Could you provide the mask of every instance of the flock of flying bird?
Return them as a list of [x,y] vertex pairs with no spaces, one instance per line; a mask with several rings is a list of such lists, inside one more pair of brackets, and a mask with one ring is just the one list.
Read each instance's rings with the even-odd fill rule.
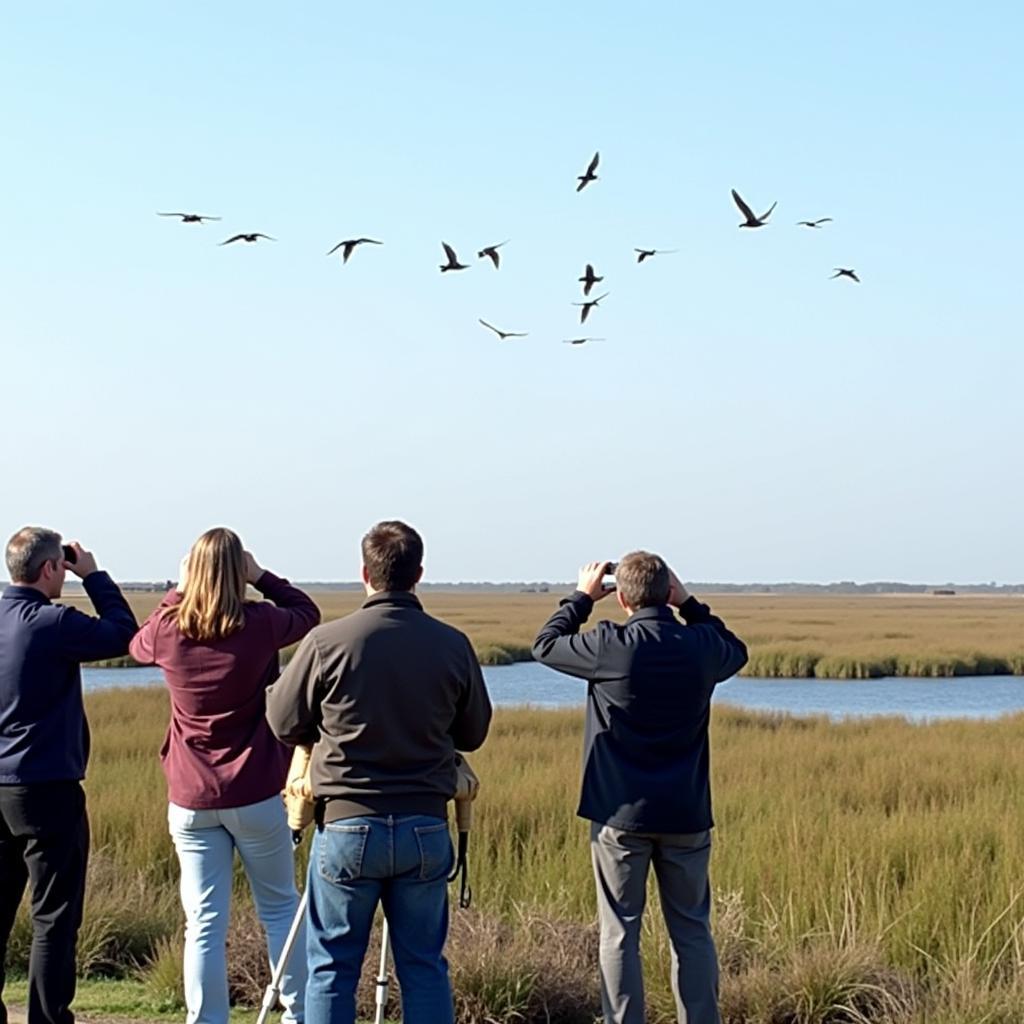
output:
[[[603,277],[597,275],[592,264],[588,263],[579,281],[586,301],[571,303],[580,308],[580,325],[585,324],[590,314],[610,293],[606,292],[593,299],[589,298],[593,286],[603,281]],[[758,217],[736,190],[731,189],[732,198],[745,219],[739,224],[740,228],[763,228],[777,204],[773,202],[766,212]],[[330,256],[341,250],[342,264],[347,263],[358,246],[365,245],[383,245],[380,240],[364,237],[341,240],[325,254]],[[441,242],[447,261],[438,267],[442,273],[468,269],[470,264],[461,263],[454,248],[446,242]],[[182,212],[158,212],[158,216],[179,218],[183,224],[200,224],[210,221],[220,221],[221,217]],[[584,174],[577,176],[577,194],[598,178],[599,152],[595,152]],[[273,237],[261,232],[243,232],[231,236],[218,244],[224,246],[238,242],[255,243],[259,240],[276,241]],[[508,243],[508,239],[502,242],[485,246],[477,252],[477,259],[490,259],[496,271],[500,267],[501,258],[498,250]],[[638,265],[657,255],[676,253],[676,249],[634,248]],[[500,340],[529,336],[526,332],[505,331],[480,318],[482,325],[497,335]],[[843,277],[859,283],[860,279],[853,268],[836,267],[830,279]],[[801,220],[796,225],[818,230],[824,224],[832,221],[832,217],[822,217],[814,220]],[[578,345],[605,339],[592,337],[564,338],[565,344]]]

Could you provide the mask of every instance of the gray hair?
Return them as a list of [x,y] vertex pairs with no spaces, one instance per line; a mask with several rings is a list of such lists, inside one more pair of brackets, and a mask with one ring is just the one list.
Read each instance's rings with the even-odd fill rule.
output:
[[623,556],[618,563],[615,573],[617,589],[624,602],[632,609],[637,610],[642,608],[667,604],[670,593],[670,575],[666,564],[659,556],[639,549]]
[[12,583],[33,583],[37,582],[45,562],[52,560],[61,560],[63,556],[61,533],[41,527],[25,527],[13,535],[8,542],[6,549],[6,564]]

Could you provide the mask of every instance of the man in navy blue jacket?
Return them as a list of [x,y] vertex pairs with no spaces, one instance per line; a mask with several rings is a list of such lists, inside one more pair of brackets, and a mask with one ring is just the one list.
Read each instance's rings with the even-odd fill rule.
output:
[[[689,593],[660,557],[639,550],[623,557],[615,571],[615,589],[602,585],[609,563],[596,561],[581,568],[577,588],[543,626],[532,647],[535,660],[588,682],[582,790],[578,814],[591,821],[591,846],[600,921],[600,972],[605,1024],[642,1024],[646,1017],[639,943],[648,872],[653,863],[672,948],[672,982],[679,1020],[688,1024],[718,1024],[718,964],[709,924],[710,896],[708,873],[712,825],[708,732],[711,695],[716,684],[734,675],[747,661],[746,646]],[[613,591],[628,617],[624,625],[602,620],[591,632],[579,633],[595,604]]]
[[[29,526],[13,535],[6,548],[6,562],[12,583],[0,597],[0,995],[4,984],[3,966],[10,932],[26,883],[30,883],[33,936],[29,967],[28,1024],[72,1024],[70,1006],[75,990],[75,947],[82,914],[89,833],[82,786],[89,750],[89,734],[83,706],[80,663],[125,654],[138,625],[120,590],[107,574],[98,570],[94,556],[76,543],[69,545],[75,559],[67,561],[59,533]],[[51,602],[60,596],[67,569],[80,576],[99,618]],[[0,998],[0,1024],[6,1024],[7,1012]]]

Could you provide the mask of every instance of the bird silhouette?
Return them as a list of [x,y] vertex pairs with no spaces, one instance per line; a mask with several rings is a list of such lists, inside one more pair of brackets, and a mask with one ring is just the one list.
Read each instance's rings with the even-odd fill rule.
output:
[[773,202],[772,206],[758,218],[740,196],[736,190],[732,188],[731,192],[733,199],[737,206],[746,218],[745,222],[739,225],[742,228],[755,228],[764,226],[768,218],[778,203]]
[[495,269],[499,269],[500,259],[500,254],[496,251],[510,240],[506,240],[501,243],[485,247],[478,251],[477,256],[479,259],[490,258],[494,265]]
[[370,238],[363,237],[359,238],[346,240],[338,243],[325,255],[330,256],[339,249],[342,249],[342,262],[347,263],[350,257],[357,246],[365,243],[378,245],[382,245],[382,242]]
[[679,250],[664,250],[648,249],[634,248],[634,251],[638,254],[637,263],[641,263],[648,258],[658,254],[668,254],[677,252]]
[[583,303],[573,303],[573,305],[582,307],[581,311],[580,324],[585,323],[592,308],[596,307],[603,299],[607,297],[610,293],[605,293],[597,298]]
[[163,217],[176,217],[180,218],[182,223],[202,223],[206,221],[218,221],[222,219],[221,217],[179,212],[158,212],[157,215]]
[[576,189],[578,193],[592,181],[597,180],[597,176],[594,172],[596,171],[599,161],[599,152],[596,151],[584,175],[576,176],[579,183]]
[[592,265],[588,263],[585,267],[585,274],[577,280],[583,284],[583,295],[588,296],[594,284],[604,280],[603,276],[597,276]]
[[852,269],[842,268],[834,268],[835,272],[830,279],[834,279],[840,277],[845,277],[849,278],[855,282],[860,283],[860,279],[857,275],[856,271]]
[[478,321],[484,326],[498,335],[501,340],[513,337],[523,337],[527,336],[527,332],[511,332],[503,331],[482,319]]
[[603,338],[593,337],[579,337],[581,338],[565,339],[564,338],[563,343],[573,345],[582,345],[588,342],[602,340],[607,340]]
[[804,220],[797,222],[797,226],[805,226],[809,228],[819,228],[824,223],[833,221],[831,217],[823,217],[812,221],[808,220]]
[[261,238],[268,240],[277,240],[272,237],[259,232],[252,233],[243,233],[237,234],[219,244],[223,246],[239,241],[244,241],[248,243],[254,243]]
[[447,242],[441,242],[447,257],[447,263],[440,265],[441,272],[457,270],[467,269],[469,265],[459,263],[457,256],[453,248]]

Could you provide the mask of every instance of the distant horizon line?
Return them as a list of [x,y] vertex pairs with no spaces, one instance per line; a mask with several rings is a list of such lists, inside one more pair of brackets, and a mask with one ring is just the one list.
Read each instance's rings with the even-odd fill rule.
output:
[[[833,592],[926,592],[951,590],[993,592],[999,591],[1024,593],[1024,582],[1010,583],[993,581],[983,582],[958,582],[952,581],[921,583],[892,580],[872,580],[866,581],[838,580],[825,583],[786,580],[773,582],[759,581],[737,583],[731,582],[697,581],[688,582],[687,586],[697,591],[750,591],[759,592],[808,590],[812,591],[823,590]],[[536,592],[540,590],[573,590],[574,581],[540,580],[452,580],[448,581],[421,581],[416,589],[515,589],[521,592]],[[296,580],[294,585],[302,587],[347,590],[361,590],[364,585],[358,580]],[[161,580],[117,580],[121,587],[131,589],[164,589],[175,581],[166,578]],[[65,585],[81,587],[80,579],[68,577]]]

